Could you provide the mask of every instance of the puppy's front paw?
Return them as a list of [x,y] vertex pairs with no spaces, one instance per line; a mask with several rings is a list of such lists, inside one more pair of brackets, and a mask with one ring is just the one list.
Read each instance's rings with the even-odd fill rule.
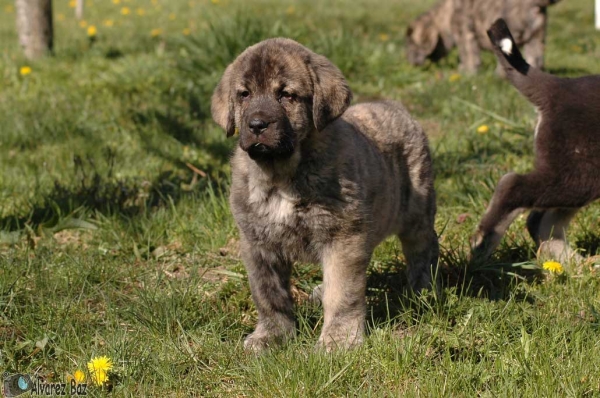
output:
[[264,328],[257,327],[255,331],[246,337],[244,341],[244,349],[250,352],[259,353],[271,348],[279,346],[289,339],[294,337],[295,333],[295,329],[286,330],[279,333],[275,333]]
[[361,345],[364,339],[364,328],[362,320],[359,325],[355,322],[351,322],[347,325],[335,327],[324,328],[317,343],[317,348],[323,349],[328,352],[331,352],[338,349],[349,349]]

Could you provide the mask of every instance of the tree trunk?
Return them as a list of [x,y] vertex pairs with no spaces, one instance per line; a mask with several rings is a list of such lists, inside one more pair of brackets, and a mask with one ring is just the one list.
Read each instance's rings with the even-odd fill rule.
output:
[[76,3],[76,11],[75,9],[76,18],[79,20],[83,19],[84,5],[84,0],[77,0]]
[[26,57],[30,59],[34,59],[44,55],[52,50],[53,40],[52,5],[52,0],[16,0],[16,7],[17,29],[20,43],[23,48]]

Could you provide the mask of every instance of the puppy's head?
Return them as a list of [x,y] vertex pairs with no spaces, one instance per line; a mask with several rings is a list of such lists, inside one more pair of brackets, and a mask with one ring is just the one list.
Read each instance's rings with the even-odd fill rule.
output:
[[226,130],[227,136],[232,136],[236,131],[240,133],[239,145],[252,159],[259,160],[289,157],[296,151],[304,138],[313,131],[320,131],[346,110],[353,96],[340,70],[324,57],[316,54],[292,40],[278,38],[266,40],[248,48],[227,68],[212,97],[211,111],[214,121]]
[[406,52],[409,63],[416,66],[422,66],[427,59],[436,62],[447,54],[447,50],[444,45],[439,29],[436,27],[435,22],[430,14],[423,14],[410,24],[407,29],[406,36],[407,45]]

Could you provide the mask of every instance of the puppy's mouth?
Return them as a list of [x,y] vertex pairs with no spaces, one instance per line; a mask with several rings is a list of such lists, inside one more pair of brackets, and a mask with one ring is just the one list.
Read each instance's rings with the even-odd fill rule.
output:
[[247,150],[247,152],[251,159],[256,160],[265,159],[273,157],[275,151],[271,148],[264,144],[260,143],[255,143],[250,146]]

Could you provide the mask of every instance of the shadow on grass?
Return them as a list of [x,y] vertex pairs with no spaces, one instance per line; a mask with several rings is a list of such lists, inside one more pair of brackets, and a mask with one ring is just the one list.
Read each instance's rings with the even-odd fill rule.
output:
[[[501,249],[493,259],[484,263],[474,263],[469,261],[461,255],[450,250],[442,251],[440,255],[439,277],[443,288],[456,291],[459,296],[482,298],[495,301],[509,299],[533,303],[533,298],[522,293],[517,288],[520,283],[533,283],[541,277],[541,271],[532,267],[531,263],[523,262],[523,259],[531,258],[531,247],[526,245]],[[422,309],[422,305],[414,297],[408,288],[408,282],[405,271],[406,265],[396,259],[385,262],[381,262],[376,266],[369,269],[367,292],[370,316],[373,323],[386,322],[410,308],[416,310],[418,314]]]
[[[133,217],[145,214],[148,210],[169,203],[177,203],[181,197],[191,192],[206,188],[207,184],[212,184],[215,190],[223,189],[220,185],[212,183],[209,179],[198,179],[190,188],[190,180],[181,178],[181,173],[170,171],[161,173],[153,179],[120,179],[113,176],[115,153],[106,148],[103,159],[108,164],[98,167],[92,158],[83,159],[76,155],[73,160],[74,170],[74,181],[65,182],[56,180],[53,189],[42,197],[32,208],[27,215],[11,215],[0,219],[0,230],[9,231],[17,231],[27,227],[34,231],[40,228],[54,228],[62,218],[80,210],[120,215],[124,217]],[[189,189],[182,189],[187,183]],[[99,169],[106,170],[102,173]]]

